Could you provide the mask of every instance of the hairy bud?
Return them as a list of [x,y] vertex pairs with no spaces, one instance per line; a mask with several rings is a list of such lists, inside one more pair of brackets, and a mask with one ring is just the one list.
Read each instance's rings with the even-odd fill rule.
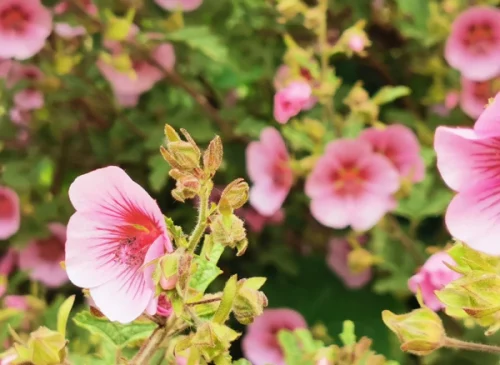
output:
[[229,247],[234,248],[241,242],[246,240],[246,233],[243,221],[239,218],[233,214],[229,215],[230,216],[217,215],[213,221],[210,226],[212,232],[212,236],[215,242]]
[[20,364],[25,363],[29,363],[37,365],[57,365],[64,362],[66,355],[66,344],[67,342],[63,335],[58,332],[49,329],[45,327],[41,327],[30,334],[30,336],[26,344],[15,343],[14,348],[17,355],[15,362]]
[[263,292],[258,290],[264,285],[266,278],[258,277],[247,279],[242,279],[238,281],[237,290],[237,294],[234,300],[233,307],[233,311],[236,318],[240,323],[247,325],[253,322],[254,318],[262,314],[264,309],[268,304],[267,298]]
[[160,147],[160,151],[165,160],[170,164],[172,168],[181,171],[191,171],[200,167],[201,152],[193,139],[185,130],[181,129],[181,133],[183,134],[187,141],[183,141],[174,129],[170,125],[165,125],[165,134],[167,138],[167,143],[166,148],[162,146]]
[[249,193],[249,185],[242,178],[238,178],[226,186],[221,195],[219,203],[219,211],[223,214],[230,214],[236,209],[240,208],[248,201]]
[[209,144],[207,149],[203,155],[203,164],[206,171],[210,176],[213,176],[220,166],[222,162],[223,156],[223,148],[221,138],[217,135]]

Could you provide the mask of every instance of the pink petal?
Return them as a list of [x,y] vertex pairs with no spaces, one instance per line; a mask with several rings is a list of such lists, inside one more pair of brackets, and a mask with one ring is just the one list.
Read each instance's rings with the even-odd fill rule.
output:
[[9,238],[13,235],[19,230],[21,218],[20,213],[20,205],[19,198],[15,191],[9,188],[0,186],[0,239],[4,240]]
[[330,196],[326,196],[322,198],[313,198],[310,204],[311,215],[319,222],[325,226],[338,229],[346,228],[350,223],[350,218],[346,211],[346,201],[340,197],[334,195]]
[[202,4],[203,0],[155,0],[155,1],[158,5],[166,10],[182,10],[187,12],[195,10]]
[[268,217],[276,213],[282,206],[289,192],[289,188],[284,188],[274,184],[271,180],[264,180],[257,183],[251,187],[249,202],[256,211],[262,215]]
[[497,93],[493,101],[482,113],[479,117],[474,126],[474,130],[482,137],[500,137],[500,93]]

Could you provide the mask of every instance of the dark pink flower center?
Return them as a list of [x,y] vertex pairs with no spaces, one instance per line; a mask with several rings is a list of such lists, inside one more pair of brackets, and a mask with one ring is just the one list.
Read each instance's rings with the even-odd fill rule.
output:
[[54,235],[50,237],[45,239],[40,239],[36,241],[38,252],[39,257],[45,261],[56,262],[60,260],[64,252],[64,242]]
[[140,224],[122,227],[121,229],[122,233],[122,238],[120,239],[119,244],[115,252],[115,261],[130,266],[141,266],[144,262],[145,256],[148,250],[153,243],[160,235],[159,231],[150,221],[146,224]]
[[0,24],[4,29],[8,30],[12,30],[18,32],[22,32],[25,28],[26,24],[30,21],[30,16],[21,6],[17,5],[13,5],[3,10],[0,14]]
[[500,91],[500,78],[496,78],[496,79],[479,82],[473,82],[472,89],[472,94],[476,101],[482,103],[487,104],[489,98],[494,97],[497,92]]
[[280,159],[274,165],[272,178],[275,185],[281,187],[288,187],[291,183],[292,176],[290,173],[290,168],[287,159]]
[[348,166],[335,172],[332,177],[334,181],[335,188],[338,193],[342,195],[350,195],[354,196],[359,194],[363,188],[363,184],[364,180],[362,172],[356,167],[352,166]]
[[1,193],[0,194],[0,219],[5,219],[11,217],[14,210],[14,204],[12,200],[7,196]]
[[495,43],[497,40],[492,27],[488,22],[483,22],[485,23],[472,24],[468,27],[464,36],[463,41],[464,45],[468,48],[475,53],[482,54],[487,53]]
[[312,80],[312,76],[309,70],[305,68],[301,67],[300,70],[300,75],[308,81],[310,81]]

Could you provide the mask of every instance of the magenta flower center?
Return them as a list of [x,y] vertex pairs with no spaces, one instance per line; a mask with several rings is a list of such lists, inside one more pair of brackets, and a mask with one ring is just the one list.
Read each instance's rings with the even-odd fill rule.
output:
[[159,230],[151,224],[146,225],[141,225],[127,226],[122,228],[122,236],[116,249],[114,261],[130,266],[141,266],[144,262],[145,256],[148,250],[153,243],[160,235]]
[[277,161],[273,169],[273,177],[272,175],[273,183],[277,186],[284,187],[288,187],[291,183],[291,179],[292,177],[290,173],[290,168],[288,163],[286,160]]
[[8,30],[12,30],[16,32],[22,32],[25,28],[26,25],[29,21],[30,17],[28,13],[21,7],[17,5],[13,5],[3,10],[0,14],[0,24],[4,29]]
[[56,262],[60,260],[62,255],[64,251],[64,242],[54,235],[50,237],[45,239],[39,239],[36,243],[38,251],[39,257],[45,261]]
[[473,24],[469,25],[464,36],[463,43],[467,47],[475,53],[482,54],[488,52],[495,43],[497,39],[496,38],[491,25],[485,22],[486,23]]
[[309,70],[305,68],[300,68],[300,75],[308,81],[310,81],[312,80],[312,76]]
[[473,82],[472,90],[472,94],[474,98],[478,101],[482,103],[487,104],[489,98],[493,97],[500,89],[500,78],[495,78],[497,79],[480,82]]
[[14,205],[11,199],[10,199],[6,196],[0,193],[0,219],[5,219],[11,217],[14,210]]

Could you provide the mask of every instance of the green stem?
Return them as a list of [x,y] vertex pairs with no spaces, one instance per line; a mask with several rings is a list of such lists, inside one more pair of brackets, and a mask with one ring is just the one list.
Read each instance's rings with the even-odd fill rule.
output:
[[162,343],[167,335],[167,331],[165,327],[157,327],[148,339],[144,342],[139,351],[130,362],[129,365],[140,365],[149,364],[151,359]]
[[207,184],[204,184],[200,190],[199,199],[199,209],[198,220],[196,225],[189,239],[188,246],[188,251],[192,253],[194,252],[205,231],[207,227],[208,209],[209,197],[212,190],[207,188]]
[[470,351],[474,351],[490,353],[496,354],[500,354],[500,347],[491,345],[477,343],[469,342],[464,341],[452,338],[446,337],[444,341],[444,345],[445,347],[458,349]]
[[401,227],[396,219],[390,216],[387,216],[387,221],[391,229],[393,237],[397,239],[413,258],[418,265],[422,265],[425,261],[424,257],[417,248],[415,243],[404,231]]

